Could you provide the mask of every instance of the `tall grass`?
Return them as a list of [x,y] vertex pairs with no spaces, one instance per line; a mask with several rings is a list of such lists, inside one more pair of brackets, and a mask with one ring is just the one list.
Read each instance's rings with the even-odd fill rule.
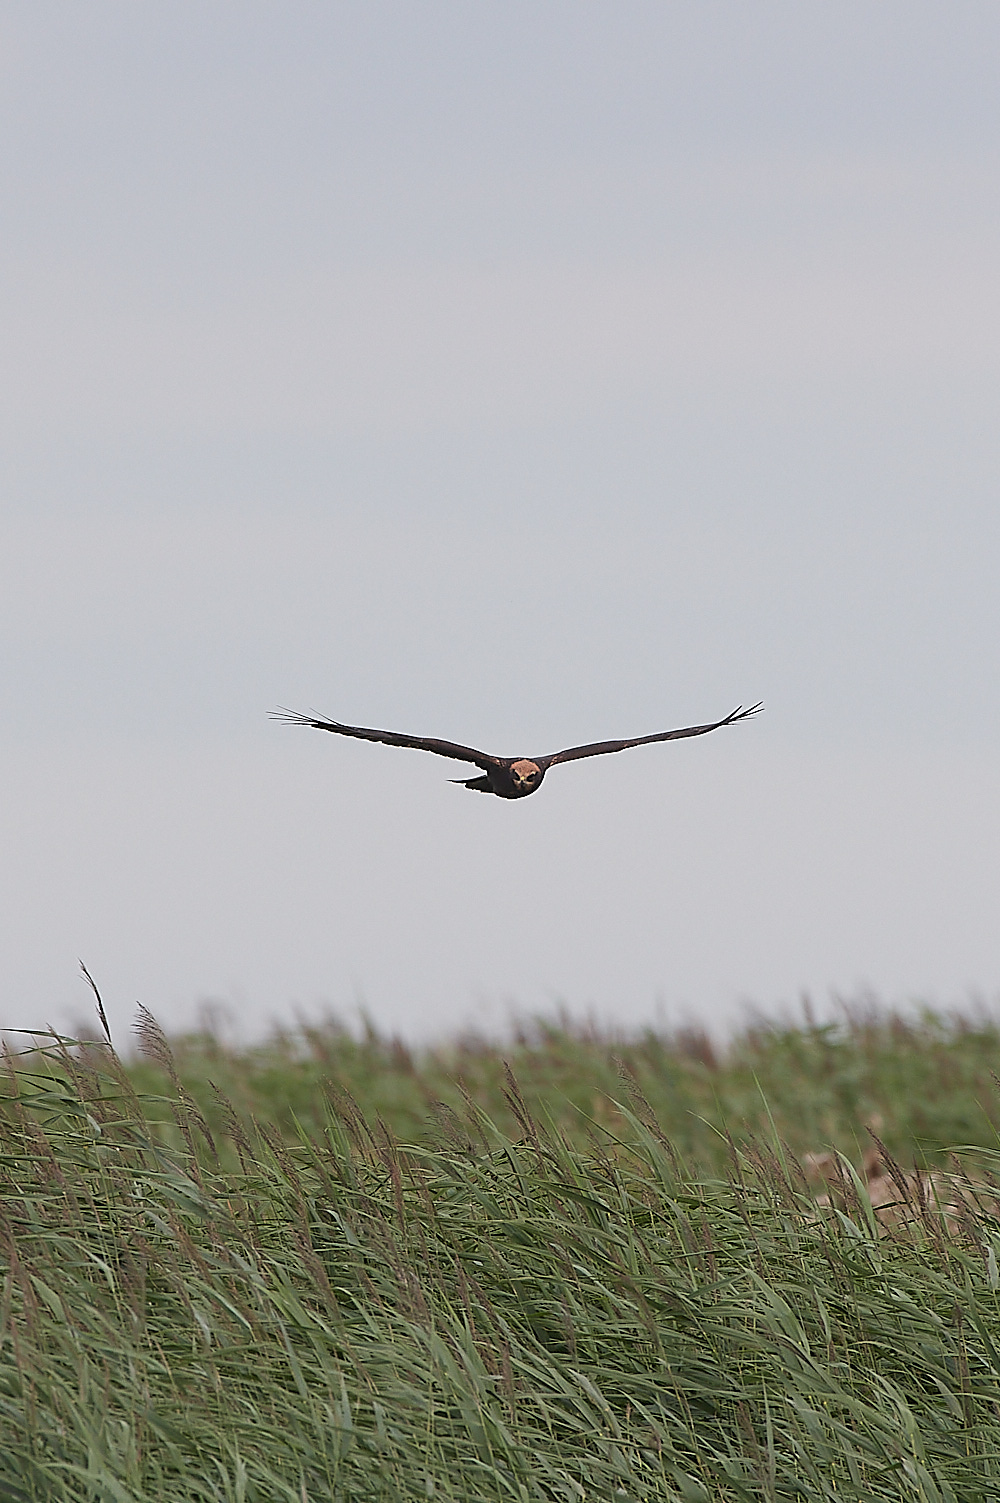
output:
[[[769,1132],[772,1124],[798,1154],[836,1144],[860,1162],[870,1123],[894,1155],[908,1161],[939,1156],[955,1143],[995,1144],[1000,1101],[991,1076],[1000,1073],[1000,1030],[994,1020],[923,1012],[912,1017],[861,1005],[845,1008],[836,1023],[757,1022],[720,1049],[705,1033],[690,1029],[664,1035],[649,1031],[623,1037],[563,1021],[537,1020],[522,1027],[502,1046],[472,1037],[416,1051],[370,1027],[358,1038],[334,1022],[280,1034],[253,1048],[230,1049],[210,1030],[173,1041],[178,1073],[213,1126],[222,1123],[210,1081],[221,1087],[241,1108],[294,1135],[295,1120],[319,1131],[331,1086],[346,1089],[372,1118],[379,1117],[402,1139],[432,1138],[441,1104],[462,1111],[464,1089],[508,1135],[518,1130],[505,1095],[505,1065],[510,1063],[532,1112],[545,1112],[581,1147],[591,1141],[591,1118],[618,1132],[623,1125],[612,1101],[623,1094],[622,1073],[637,1082],[670,1140],[688,1160],[719,1170],[727,1159],[725,1132]],[[149,1059],[134,1064],[132,1077],[145,1092],[162,1090],[166,1075]]]
[[948,1214],[898,1174],[902,1215],[882,1225],[848,1159],[827,1207],[819,1206],[778,1135],[728,1144],[722,1170],[686,1168],[642,1091],[614,1076],[617,1106],[570,1137],[553,1117],[533,1108],[513,1072],[500,1078],[503,1126],[471,1099],[438,1114],[437,1136],[407,1145],[340,1090],[310,1096],[311,1129],[253,1119],[216,1093],[211,1120],[150,1019],[143,1040],[168,1083],[156,1099],[140,1094],[108,1046],[50,1043],[12,1068],[0,1107],[0,1229],[5,1273],[0,1318],[0,1498],[16,1500],[261,1500],[577,1500],[918,1499],[944,1503],[1000,1497],[1000,1226],[986,1151]]

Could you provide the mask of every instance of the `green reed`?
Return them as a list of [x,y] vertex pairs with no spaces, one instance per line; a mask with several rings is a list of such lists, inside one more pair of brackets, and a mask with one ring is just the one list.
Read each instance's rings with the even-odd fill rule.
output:
[[718,1173],[685,1167],[643,1091],[615,1073],[613,1106],[577,1119],[572,1139],[554,1112],[536,1111],[513,1070],[500,1078],[503,1125],[472,1099],[438,1111],[436,1134],[404,1145],[384,1122],[360,1109],[337,1082],[311,1100],[308,1131],[290,1112],[280,1125],[245,1113],[219,1090],[209,1117],[150,1019],[143,1043],[171,1084],[154,1098],[142,1095],[108,1046],[54,1041],[14,1062],[0,1106],[0,1496],[14,1500],[219,1500],[580,1500],[907,1499],[980,1501],[1000,1494],[1000,1222],[984,1152],[958,1217],[923,1203],[907,1221],[882,1228],[847,1161],[835,1204],[820,1209],[779,1135],[730,1143]]

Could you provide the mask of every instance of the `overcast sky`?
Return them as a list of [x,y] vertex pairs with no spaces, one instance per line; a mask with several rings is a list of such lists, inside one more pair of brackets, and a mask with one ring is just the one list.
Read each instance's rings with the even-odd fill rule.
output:
[[[89,1016],[78,956],[100,984],[119,1037],[140,999],[172,1030],[190,1025],[206,1000],[228,1005],[245,1035],[328,1007],[419,1038],[561,1004],[624,1026],[694,1018],[723,1026],[749,1000],[768,1010],[871,988],[889,1002],[1000,997],[1000,422],[1000,8],[919,0],[421,3],[66,3],[0,2],[0,757],[0,1027],[29,1028]],[[712,719],[759,698],[767,714],[711,737],[555,768],[537,796],[516,805],[451,786],[462,765],[269,722],[277,704],[523,755]]]

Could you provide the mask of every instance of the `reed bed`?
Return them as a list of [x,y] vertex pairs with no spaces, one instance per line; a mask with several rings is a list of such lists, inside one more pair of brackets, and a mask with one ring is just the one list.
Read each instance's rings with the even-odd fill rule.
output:
[[[583,1148],[590,1144],[595,1120],[617,1133],[627,1130],[613,1103],[623,1095],[622,1074],[637,1083],[670,1141],[689,1163],[723,1173],[729,1156],[726,1134],[777,1134],[801,1156],[836,1145],[858,1164],[871,1145],[870,1126],[893,1154],[908,1164],[940,1161],[954,1144],[996,1145],[1000,1106],[993,1076],[1000,1075],[1000,1029],[992,1015],[922,1011],[904,1015],[864,1000],[844,1005],[833,1021],[757,1019],[721,1047],[698,1028],[620,1034],[560,1018],[527,1020],[502,1043],[471,1036],[416,1050],[368,1025],[359,1036],[333,1020],[280,1032],[252,1047],[229,1048],[212,1028],[171,1040],[177,1072],[213,1129],[224,1127],[213,1082],[248,1116],[252,1114],[293,1138],[300,1123],[313,1133],[322,1129],[330,1083],[349,1092],[373,1121],[378,1116],[404,1141],[434,1141],[441,1104],[462,1113],[466,1093],[509,1135],[520,1132],[506,1096],[506,1067],[512,1067],[531,1112],[555,1119],[562,1133]],[[155,1095],[170,1079],[155,1058],[144,1057],[129,1066],[138,1089]]]
[[881,1218],[848,1155],[818,1195],[777,1133],[722,1142],[719,1171],[686,1167],[639,1083],[615,1076],[613,1108],[578,1118],[573,1135],[528,1099],[511,1070],[502,1078],[502,1124],[471,1097],[438,1109],[435,1134],[406,1144],[335,1082],[311,1102],[309,1130],[289,1116],[279,1126],[243,1111],[219,1088],[210,1120],[149,1017],[142,1042],[168,1087],[143,1093],[108,1046],[51,1039],[12,1062],[0,1108],[0,1494],[4,1499],[270,1503],[274,1500],[678,1500],[917,1500],[977,1503],[1000,1494],[1000,1223],[989,1148],[950,1170],[963,1191],[946,1210],[885,1152],[885,1173],[898,1172],[900,1215]]

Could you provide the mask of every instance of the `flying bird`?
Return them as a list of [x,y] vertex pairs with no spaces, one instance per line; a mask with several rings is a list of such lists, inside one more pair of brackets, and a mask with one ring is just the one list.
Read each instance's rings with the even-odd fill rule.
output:
[[764,707],[760,702],[746,709],[741,706],[719,721],[631,739],[608,741],[572,747],[546,756],[504,758],[448,741],[393,732],[349,726],[329,720],[282,709],[273,713],[272,718],[291,724],[308,726],[345,736],[422,750],[477,766],[484,775],[467,780],[451,779],[469,789],[509,799],[522,798],[537,792],[548,769],[557,764],[588,757],[618,752],[636,746],[703,735],[722,727],[745,720],[757,714]]

